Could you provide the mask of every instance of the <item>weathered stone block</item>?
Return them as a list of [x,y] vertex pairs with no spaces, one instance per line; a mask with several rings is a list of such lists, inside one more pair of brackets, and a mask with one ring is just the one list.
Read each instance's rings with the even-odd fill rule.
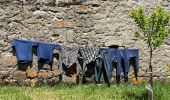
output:
[[8,71],[0,71],[0,79],[7,78],[10,74]]
[[3,46],[7,43],[3,40],[0,40],[0,45]]
[[17,64],[17,60],[15,56],[14,56],[10,53],[5,53],[3,57],[1,58],[2,60],[2,66],[11,67],[15,67]]
[[68,20],[57,20],[53,21],[51,25],[53,26],[51,27],[60,28],[68,28],[72,27],[72,23]]
[[11,2],[13,0],[0,0],[0,3]]
[[52,71],[54,77],[56,77],[62,74],[59,73],[61,72],[56,71]]
[[43,4],[47,6],[54,6],[55,4],[55,0],[42,0]]
[[64,6],[64,5],[73,3],[73,1],[71,0],[56,0],[56,5],[59,6]]
[[36,70],[30,69],[27,71],[27,77],[32,78],[38,77],[36,76],[38,75]]
[[0,10],[0,16],[4,15],[5,13],[5,9],[4,11],[1,7]]
[[45,11],[37,10],[33,12],[33,16],[37,18],[47,18],[47,13]]
[[71,43],[75,42],[76,37],[76,33],[72,30],[68,30],[67,33],[67,41]]
[[28,19],[27,21],[24,21],[28,24],[42,24],[42,21],[38,19],[34,18],[32,18]]
[[9,35],[8,38],[7,36],[8,40],[12,41],[14,39],[18,37],[16,34],[11,34],[13,35]]
[[18,85],[17,82],[18,84],[17,80],[13,79],[5,79],[4,82],[4,84],[9,85]]
[[86,1],[88,0],[73,0],[74,3],[81,3]]
[[38,73],[38,77],[45,78],[49,78],[60,75],[56,72],[52,71],[41,71],[39,72]]
[[20,71],[16,71],[15,73],[14,71],[13,78],[16,79],[21,80],[25,80],[26,78],[26,72]]
[[80,5],[75,5],[75,12],[81,14],[87,14],[89,10],[89,7],[88,6]]

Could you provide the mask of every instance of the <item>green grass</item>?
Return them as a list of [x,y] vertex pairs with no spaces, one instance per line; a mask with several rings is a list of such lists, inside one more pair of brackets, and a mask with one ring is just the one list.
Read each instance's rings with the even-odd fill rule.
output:
[[[46,86],[38,87],[26,87],[6,86],[1,86],[0,89],[0,100],[147,100],[147,94],[145,91],[145,84],[139,85],[113,85],[110,87],[105,86],[107,85],[102,85],[98,86],[93,84],[88,84],[90,85],[60,85],[53,87]],[[166,83],[154,83],[154,88],[155,92],[154,94],[155,100],[168,100],[170,97],[170,84]]]

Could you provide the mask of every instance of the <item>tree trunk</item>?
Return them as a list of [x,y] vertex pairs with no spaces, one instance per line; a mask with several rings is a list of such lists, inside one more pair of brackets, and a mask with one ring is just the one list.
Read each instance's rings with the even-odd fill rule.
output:
[[153,96],[154,98],[153,93],[153,76],[152,71],[153,73],[152,68],[152,58],[153,52],[152,48],[150,48],[150,52],[149,65],[149,79],[147,87],[148,92],[149,96],[148,100],[149,98],[149,100],[153,100]]
[[153,89],[153,76],[152,72],[153,74],[152,67],[152,60],[153,50],[151,48],[150,53],[149,66],[149,79],[150,77],[149,82],[150,84]]

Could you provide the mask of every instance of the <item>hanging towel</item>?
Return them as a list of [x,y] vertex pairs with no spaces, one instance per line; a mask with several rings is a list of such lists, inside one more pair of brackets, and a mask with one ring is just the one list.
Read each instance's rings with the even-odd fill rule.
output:
[[35,42],[23,40],[14,39],[13,41],[12,39],[12,46],[15,48],[16,52],[17,61],[21,63],[24,63],[32,61],[33,57],[32,50],[33,46],[37,46],[38,44]]
[[81,67],[78,61],[78,57],[80,56],[79,53],[79,48],[75,45],[71,45],[69,46],[62,46],[62,62],[66,67],[70,67],[72,65],[76,63],[77,67],[76,70],[77,68],[77,74],[79,74],[79,72],[81,68]]

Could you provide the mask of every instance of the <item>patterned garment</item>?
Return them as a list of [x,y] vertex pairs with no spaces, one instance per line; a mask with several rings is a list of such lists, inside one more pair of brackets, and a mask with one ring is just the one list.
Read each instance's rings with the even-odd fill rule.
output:
[[103,73],[104,79],[106,83],[110,84],[110,82],[112,75],[112,69],[113,71],[112,64],[112,59],[110,58],[111,54],[112,53],[108,50],[110,49],[104,48],[100,48],[99,55],[96,61],[95,68],[95,80],[98,84],[100,82],[100,78],[102,73]]
[[83,59],[83,71],[85,72],[87,69],[86,65],[93,61],[95,61],[98,56],[99,52],[99,48],[92,47],[86,48],[88,47],[84,48],[80,48],[80,50],[79,50],[81,55]]
[[77,46],[73,45],[71,46],[62,46],[62,62],[65,66],[69,67],[74,64],[76,63],[77,67],[77,74],[79,74],[79,72],[81,68],[81,67],[78,61],[78,57],[80,56],[78,52],[79,52],[79,48]]

